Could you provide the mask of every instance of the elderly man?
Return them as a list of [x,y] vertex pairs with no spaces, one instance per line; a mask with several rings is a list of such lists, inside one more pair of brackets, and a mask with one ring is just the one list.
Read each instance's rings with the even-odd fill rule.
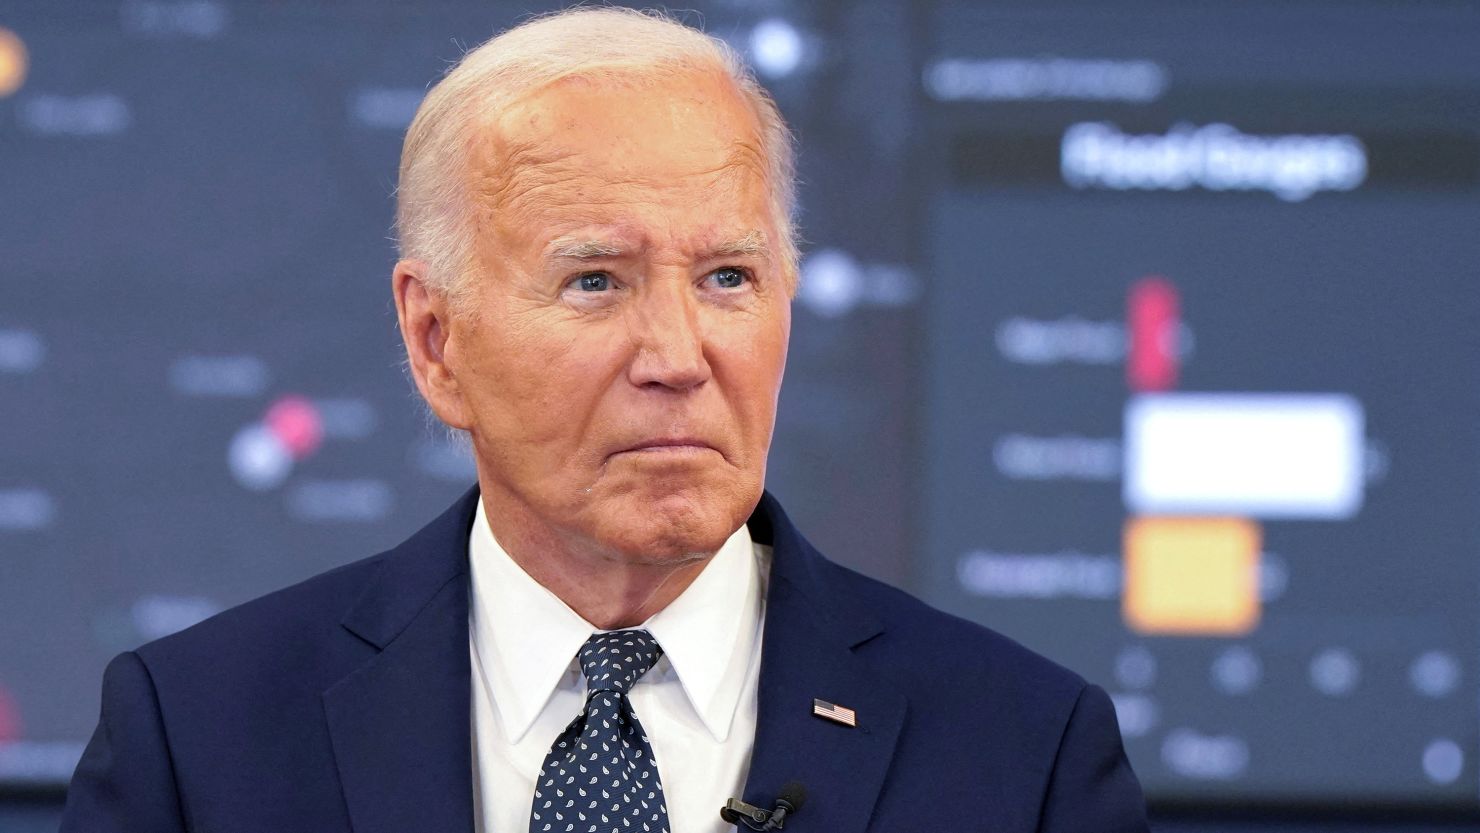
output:
[[796,285],[790,139],[774,105],[722,43],[663,18],[613,9],[583,9],[529,22],[472,51],[428,96],[406,136],[397,209],[403,256],[393,271],[393,293],[415,383],[436,416],[471,439],[479,484],[442,516],[397,548],[256,601],[116,659],[105,674],[102,717],[70,792],[64,831],[500,831],[723,831],[736,822],[753,829],[1109,833],[1146,830],[1142,802],[1104,692],[1005,639],[830,563],[806,542],[762,488]]

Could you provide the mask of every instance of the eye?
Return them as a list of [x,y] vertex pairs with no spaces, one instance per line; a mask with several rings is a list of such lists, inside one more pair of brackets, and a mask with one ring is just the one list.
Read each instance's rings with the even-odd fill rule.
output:
[[602,292],[610,288],[611,278],[606,272],[594,272],[578,276],[574,282],[575,286],[583,292]]
[[735,267],[724,267],[709,274],[719,287],[729,289],[740,288],[748,279],[748,274],[745,270]]

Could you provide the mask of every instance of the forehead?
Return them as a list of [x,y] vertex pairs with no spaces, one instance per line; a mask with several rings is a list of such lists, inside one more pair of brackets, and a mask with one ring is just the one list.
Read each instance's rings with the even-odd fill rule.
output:
[[473,147],[470,169],[472,191],[479,208],[492,214],[496,226],[511,218],[527,228],[545,228],[557,237],[561,227],[632,222],[636,214],[696,229],[702,226],[754,226],[768,208],[768,184],[756,116],[728,79],[716,74],[689,74],[655,79],[565,79],[517,101],[490,120]]

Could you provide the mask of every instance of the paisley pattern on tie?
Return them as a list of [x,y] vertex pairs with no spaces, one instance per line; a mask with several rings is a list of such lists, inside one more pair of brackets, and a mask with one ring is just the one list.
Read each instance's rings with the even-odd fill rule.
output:
[[652,667],[663,651],[646,630],[626,630],[592,635],[579,652],[579,661],[589,689],[585,708],[558,737],[547,756],[535,789],[529,831],[536,833],[669,833],[669,824],[665,800],[651,746],[625,694]]

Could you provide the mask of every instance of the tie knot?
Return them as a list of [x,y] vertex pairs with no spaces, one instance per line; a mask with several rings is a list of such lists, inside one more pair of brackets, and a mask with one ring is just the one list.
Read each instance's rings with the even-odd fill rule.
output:
[[590,691],[610,691],[625,694],[655,663],[663,652],[656,640],[645,630],[632,629],[591,635],[579,653],[579,660]]

